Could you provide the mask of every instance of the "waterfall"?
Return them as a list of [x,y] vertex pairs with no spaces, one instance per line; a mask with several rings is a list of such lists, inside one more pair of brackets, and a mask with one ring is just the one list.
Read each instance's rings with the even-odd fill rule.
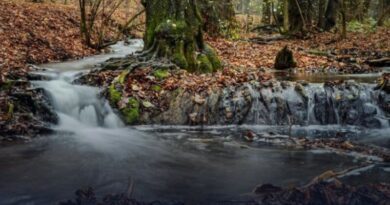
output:
[[99,96],[101,90],[98,88],[87,86],[77,85],[72,83],[75,79],[83,73],[87,72],[96,65],[114,57],[123,57],[136,51],[142,49],[142,41],[138,40],[133,40],[130,45],[126,45],[122,42],[112,46],[113,53],[99,55],[76,61],[71,61],[62,63],[50,64],[39,66],[47,70],[43,72],[37,72],[37,74],[42,75],[49,79],[48,81],[36,81],[32,83],[37,87],[40,87],[44,89],[60,119],[59,128],[63,128],[71,130],[81,129],[85,127],[119,128],[124,126],[123,122],[120,119],[113,111],[108,102],[103,97]]

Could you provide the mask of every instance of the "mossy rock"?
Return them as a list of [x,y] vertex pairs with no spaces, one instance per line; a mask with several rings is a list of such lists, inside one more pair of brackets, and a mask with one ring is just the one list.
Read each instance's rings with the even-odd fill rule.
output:
[[170,74],[168,69],[166,68],[158,68],[160,69],[156,69],[153,73],[153,76],[160,80],[162,80],[168,77],[169,77]]
[[122,93],[119,91],[118,91],[116,87],[116,83],[112,83],[109,88],[109,98],[110,102],[114,103],[112,104],[116,104],[121,100],[122,96]]
[[277,56],[276,56],[274,68],[278,70],[283,70],[296,67],[297,65],[297,64],[294,59],[293,54],[293,53],[291,50],[290,51],[286,45],[282,50],[278,52]]
[[137,123],[140,117],[140,103],[134,98],[129,98],[126,108],[121,109],[121,112],[126,123],[131,125]]

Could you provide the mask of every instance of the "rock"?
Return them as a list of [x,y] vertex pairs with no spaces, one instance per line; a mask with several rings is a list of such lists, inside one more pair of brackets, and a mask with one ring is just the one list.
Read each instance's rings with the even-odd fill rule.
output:
[[195,103],[196,103],[200,105],[204,104],[206,100],[204,100],[206,99],[200,96],[201,95],[196,94],[194,98]]
[[275,186],[271,184],[265,184],[261,185],[255,188],[254,193],[257,194],[268,194],[277,192],[281,192],[283,189],[279,187]]
[[354,148],[354,145],[350,142],[348,141],[346,141],[342,143],[341,147],[344,149],[349,150]]
[[252,142],[253,142],[254,138],[255,140],[256,134],[252,131],[248,130],[245,135],[244,137],[247,141]]
[[375,89],[378,90],[382,90],[386,92],[388,94],[390,94],[390,73],[384,73],[380,79],[378,83],[378,84]]
[[143,101],[142,103],[143,107],[148,108],[154,108],[155,107],[151,102],[147,101]]
[[286,45],[277,55],[275,61],[274,68],[278,70],[283,70],[296,67],[297,65],[294,59],[293,54],[291,50],[290,51]]

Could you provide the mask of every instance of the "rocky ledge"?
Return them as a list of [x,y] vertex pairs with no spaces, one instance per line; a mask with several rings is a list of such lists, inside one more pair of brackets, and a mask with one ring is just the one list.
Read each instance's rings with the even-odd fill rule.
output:
[[113,106],[119,110],[127,124],[158,124],[181,125],[206,125],[247,124],[276,125],[307,125],[312,124],[325,125],[332,124],[353,125],[372,128],[389,127],[390,117],[389,75],[385,74],[379,85],[360,84],[353,81],[345,81],[330,82],[323,84],[311,84],[304,82],[277,82],[268,74],[263,71],[240,72],[230,68],[216,73],[197,76],[175,68],[157,68],[130,66],[125,59],[113,59],[105,64],[103,70],[95,71],[82,78],[81,82],[106,87],[106,95]]
[[0,84],[0,143],[5,143],[28,140],[39,135],[51,133],[50,123],[56,123],[58,120],[57,116],[53,111],[46,98],[42,89],[34,89],[28,81],[14,80],[10,80]]

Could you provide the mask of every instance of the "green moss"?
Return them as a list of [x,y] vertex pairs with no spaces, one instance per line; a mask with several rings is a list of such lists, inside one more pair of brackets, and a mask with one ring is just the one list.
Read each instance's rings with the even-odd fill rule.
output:
[[156,92],[160,92],[162,90],[161,86],[157,85],[153,85],[152,87],[151,85],[151,89]]
[[184,54],[184,41],[180,41],[177,45],[175,49],[174,48],[174,53],[172,58],[173,62],[174,63],[179,67],[183,69],[187,69],[189,65],[188,64],[187,60]]
[[186,30],[188,27],[185,22],[186,21],[180,21],[168,19],[168,20],[165,21],[161,23],[156,27],[155,32],[165,37],[169,37],[172,39],[183,39],[183,36],[186,31]]
[[11,119],[13,117],[14,111],[14,104],[12,103],[8,103],[8,114],[7,112],[8,119]]
[[198,63],[198,68],[200,72],[205,73],[209,73],[214,71],[213,66],[211,62],[210,62],[208,57],[204,54],[200,54],[197,59]]
[[164,68],[159,68],[161,69],[156,69],[153,73],[153,74],[157,79],[162,80],[168,77],[169,76],[169,72],[168,69]]
[[11,88],[14,84],[14,82],[12,81],[8,81],[10,80],[6,81],[2,84],[0,86],[0,90],[7,90],[11,89]]
[[216,53],[216,52],[211,46],[207,45],[206,45],[204,49],[204,52],[207,56],[210,63],[211,63],[213,67],[213,71],[215,71],[221,68],[222,66],[221,62],[219,58]]
[[109,88],[109,93],[110,101],[115,104],[116,104],[120,101],[122,97],[121,92],[118,91],[115,86],[115,82],[111,84]]
[[120,84],[124,84],[127,76],[128,76],[129,72],[130,71],[126,70],[122,72],[118,77],[118,81]]
[[134,98],[129,98],[129,101],[126,108],[122,109],[121,111],[124,117],[125,122],[128,124],[133,124],[137,122],[140,116],[140,105],[138,101]]
[[124,115],[124,119],[126,123],[131,125],[132,124],[136,123],[138,120],[140,115],[139,113],[139,109],[135,108],[124,108],[126,109],[122,109],[122,114]]

